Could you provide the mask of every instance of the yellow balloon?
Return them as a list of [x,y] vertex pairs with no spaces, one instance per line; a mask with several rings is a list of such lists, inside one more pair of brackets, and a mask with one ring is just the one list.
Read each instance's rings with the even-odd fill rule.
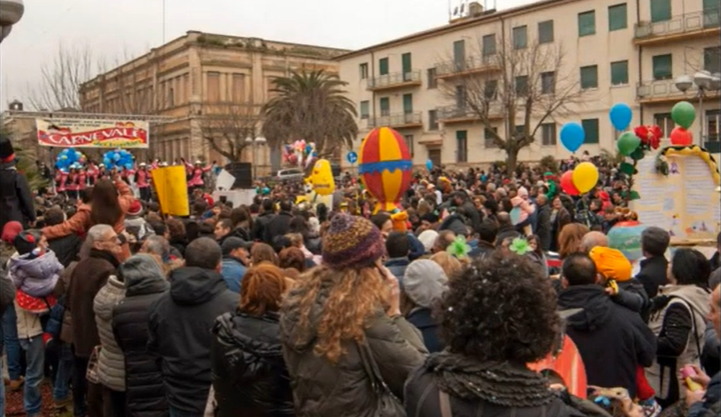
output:
[[593,189],[597,184],[599,176],[596,166],[589,162],[581,162],[574,170],[572,176],[572,181],[577,190],[582,194],[586,193]]

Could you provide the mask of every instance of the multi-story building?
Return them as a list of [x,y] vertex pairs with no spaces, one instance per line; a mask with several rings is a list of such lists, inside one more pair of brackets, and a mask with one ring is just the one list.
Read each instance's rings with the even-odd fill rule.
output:
[[229,162],[211,144],[212,139],[222,149],[236,155],[235,161],[252,161],[262,169],[256,173],[261,174],[280,165],[280,151],[251,140],[259,138],[261,125],[260,108],[271,97],[272,79],[287,75],[293,69],[322,70],[334,74],[338,74],[338,64],[333,58],[348,51],[337,49],[251,38],[210,34],[191,31],[176,39],[83,84],[80,94],[82,112],[117,114],[149,114],[167,116],[169,120],[151,124],[150,156],[170,161],[183,157],[189,160],[201,159],[207,161]]
[[[670,111],[675,102],[686,99],[698,106],[698,88],[693,86],[683,93],[676,86],[677,77],[694,74],[701,70],[719,73],[719,5],[717,0],[547,0],[520,7],[500,11],[486,10],[477,2],[467,3],[467,13],[450,21],[447,25],[358,50],[338,57],[341,79],[349,83],[349,97],[358,104],[359,141],[372,128],[388,124],[404,135],[413,155],[414,164],[423,165],[428,158],[436,164],[482,164],[505,159],[505,153],[498,148],[498,139],[505,140],[529,126],[527,137],[536,139],[518,154],[519,161],[536,161],[548,154],[561,159],[569,155],[557,138],[562,124],[571,121],[581,122],[587,138],[582,149],[594,155],[604,149],[613,150],[619,133],[611,125],[608,114],[613,104],[621,102],[631,105],[634,115],[632,125],[657,123],[670,134]],[[693,135],[718,153],[719,92],[715,84],[704,91],[704,108],[691,128]],[[508,123],[510,102],[515,110],[514,123]]]

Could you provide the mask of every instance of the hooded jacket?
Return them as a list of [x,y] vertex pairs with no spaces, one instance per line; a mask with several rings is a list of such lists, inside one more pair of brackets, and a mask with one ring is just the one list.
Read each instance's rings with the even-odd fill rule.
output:
[[290,379],[283,359],[279,334],[279,317],[277,312],[268,312],[260,318],[241,313],[226,313],[217,319],[213,332],[214,336],[211,355],[213,385],[218,406],[216,413],[218,417],[243,415],[247,417],[282,416],[294,416],[293,395],[290,385]]
[[40,298],[50,295],[53,291],[63,269],[63,265],[58,260],[54,252],[49,250],[41,256],[31,259],[28,255],[10,257],[8,273],[12,280],[16,288],[31,296]]
[[567,310],[579,308],[583,310],[567,318],[567,334],[577,346],[586,368],[588,384],[604,387],[622,387],[627,389],[632,398],[636,395],[636,370],[639,365],[643,367],[650,366],[655,355],[656,347],[656,338],[638,314],[613,302],[603,287],[594,284],[574,286],[560,291],[558,303],[560,309]]
[[148,347],[151,352],[159,355],[162,373],[168,401],[171,406],[187,413],[202,414],[205,407],[211,382],[211,369],[210,350],[212,339],[211,330],[217,317],[225,313],[234,311],[238,303],[238,295],[228,290],[225,282],[219,273],[195,267],[182,267],[171,272],[170,279],[170,291],[162,295],[152,306],[149,321],[149,338]]
[[83,242],[78,235],[74,234],[63,237],[54,239],[48,241],[49,247],[55,254],[61,264],[66,268],[74,261],[78,260],[78,255],[82,246]]
[[[115,339],[124,357],[125,372],[126,406],[127,415],[138,417],[166,417],[168,409],[162,377],[157,356],[150,353],[148,349],[148,321],[151,304],[167,291],[169,286],[161,269],[153,259],[146,255],[137,255],[124,263],[123,276],[126,288],[125,298],[114,308],[112,322]],[[145,258],[134,274],[129,274],[127,270],[128,261],[141,257]]]
[[115,276],[110,276],[105,286],[99,291],[94,300],[94,309],[98,331],[102,348],[98,358],[98,376],[100,383],[111,390],[121,392],[125,391],[125,376],[124,357],[115,339],[112,328],[113,309],[125,296],[125,284]]
[[264,231],[263,241],[269,245],[273,245],[273,239],[278,236],[283,236],[289,232],[290,223],[293,218],[292,214],[288,212],[280,212],[265,224]]
[[0,231],[9,221],[17,221],[25,225],[36,220],[36,213],[34,207],[32,194],[27,180],[25,176],[17,171],[14,161],[7,163],[0,163]]

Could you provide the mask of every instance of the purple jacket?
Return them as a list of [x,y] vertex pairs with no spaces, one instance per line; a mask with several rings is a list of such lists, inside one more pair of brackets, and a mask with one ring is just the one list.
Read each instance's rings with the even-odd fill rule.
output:
[[63,270],[63,266],[58,260],[54,252],[49,250],[43,255],[33,259],[28,259],[28,255],[20,256],[15,255],[11,258],[9,264],[9,276],[11,277],[16,288],[33,297],[45,297],[52,293],[59,278],[59,274]]

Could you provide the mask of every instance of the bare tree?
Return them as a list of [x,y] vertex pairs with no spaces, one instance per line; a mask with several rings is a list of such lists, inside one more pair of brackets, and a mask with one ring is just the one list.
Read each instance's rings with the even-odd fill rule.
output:
[[[499,44],[495,54],[478,55],[463,61],[453,60],[440,70],[442,82],[438,84],[441,92],[456,103],[447,119],[462,116],[480,121],[491,139],[488,144],[503,150],[507,156],[506,166],[509,173],[515,170],[519,151],[533,143],[542,124],[574,114],[574,106],[581,104],[583,91],[580,87],[578,70],[564,64],[564,52],[561,43],[541,44],[537,42],[530,43],[523,47],[517,47],[511,42]],[[500,120],[502,128],[497,131],[494,127]],[[452,76],[443,77],[444,72]]]
[[204,113],[201,123],[202,138],[209,144],[211,148],[232,161],[241,161],[243,149],[250,144],[246,139],[255,139],[261,132],[261,123],[260,106],[243,103],[221,103],[204,107]]

